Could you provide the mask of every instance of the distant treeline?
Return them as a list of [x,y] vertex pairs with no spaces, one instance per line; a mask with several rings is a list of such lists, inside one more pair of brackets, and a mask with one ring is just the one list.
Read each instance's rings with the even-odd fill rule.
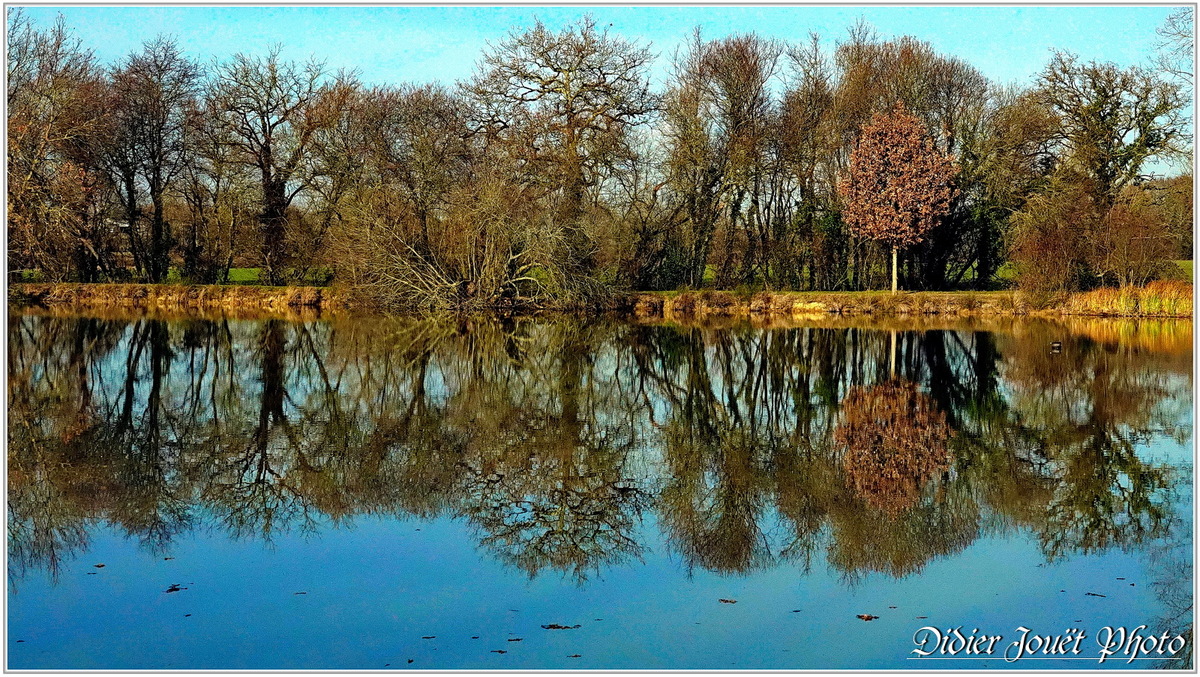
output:
[[1028,88],[998,87],[970,65],[910,36],[885,40],[861,22],[831,46],[814,36],[790,44],[752,34],[709,39],[698,31],[674,54],[663,91],[650,87],[650,46],[613,35],[586,17],[556,33],[538,22],[485,49],[473,78],[455,84],[365,86],[353,72],[284,60],[278,50],[203,64],[160,37],[111,67],[103,66],[63,22],[41,27],[16,8],[8,15],[8,266],[47,281],[226,282],[233,267],[258,268],[264,284],[336,279],[389,306],[485,306],[587,301],[616,289],[739,288],[851,290],[886,287],[894,244],[861,225],[878,206],[862,206],[862,171],[896,172],[895,164],[859,143],[862,131],[900,107],[923,127],[913,146],[941,156],[928,161],[949,179],[927,189],[941,202],[934,208],[897,198],[897,218],[929,221],[898,249],[899,284],[907,289],[991,288],[1012,270],[1027,289],[1051,290],[1144,283],[1163,274],[1172,259],[1191,258],[1192,176],[1146,177],[1147,162],[1190,164],[1191,8],[1173,14],[1160,31],[1160,49],[1152,65],[1123,68],[1058,52]]

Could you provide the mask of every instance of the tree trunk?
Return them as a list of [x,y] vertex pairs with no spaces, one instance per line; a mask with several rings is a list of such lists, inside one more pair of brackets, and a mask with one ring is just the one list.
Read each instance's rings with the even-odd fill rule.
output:
[[148,274],[150,282],[157,283],[165,280],[169,271],[169,238],[167,234],[161,193],[153,198],[153,214],[151,224],[151,234],[150,250],[148,258]]
[[288,262],[285,239],[286,235],[286,204],[285,195],[286,187],[281,181],[268,179],[263,181],[263,211],[260,216],[262,267],[261,279],[272,285],[282,285],[284,281],[284,269]]
[[898,289],[897,265],[898,261],[898,248],[893,244],[892,251],[892,292],[893,294],[897,293]]

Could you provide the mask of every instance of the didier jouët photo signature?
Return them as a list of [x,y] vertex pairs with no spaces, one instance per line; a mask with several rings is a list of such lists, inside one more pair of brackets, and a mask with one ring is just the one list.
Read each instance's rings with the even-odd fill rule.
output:
[[1110,659],[1131,663],[1136,660],[1167,660],[1183,656],[1180,652],[1187,646],[1188,639],[1181,635],[1168,632],[1153,634],[1145,624],[1132,629],[1106,626],[1098,631],[1091,642],[1085,630],[1072,627],[1061,634],[1039,634],[1028,628],[1018,625],[1014,639],[1007,639],[1002,635],[981,634],[977,627],[966,633],[961,626],[952,628],[922,627],[914,633],[913,640],[916,646],[909,659],[975,659],[1002,658],[1007,662],[1029,659],[1097,660],[1100,664]]

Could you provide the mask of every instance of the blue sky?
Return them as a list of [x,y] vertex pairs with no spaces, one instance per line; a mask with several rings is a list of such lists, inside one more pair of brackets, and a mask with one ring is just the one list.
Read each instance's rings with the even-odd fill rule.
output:
[[226,57],[238,52],[264,52],[272,43],[283,43],[287,57],[299,60],[315,56],[333,68],[357,68],[366,83],[451,82],[468,77],[487,41],[500,40],[511,28],[529,26],[536,15],[551,27],[560,27],[587,13],[616,33],[649,45],[659,56],[653,73],[660,82],[674,50],[697,25],[707,38],[749,31],[798,43],[815,30],[830,47],[858,17],[865,17],[884,36],[912,35],[932,43],[938,51],[963,58],[998,83],[1029,83],[1047,62],[1051,49],[1071,50],[1086,59],[1112,61],[1122,65],[1146,63],[1153,52],[1155,30],[1174,8],[1168,6],[972,7],[737,6],[651,7],[574,5],[555,7],[504,6],[496,7],[181,7],[36,6],[26,9],[38,22],[51,22],[59,12],[103,62],[113,62],[159,34],[175,35],[184,51],[204,60]]

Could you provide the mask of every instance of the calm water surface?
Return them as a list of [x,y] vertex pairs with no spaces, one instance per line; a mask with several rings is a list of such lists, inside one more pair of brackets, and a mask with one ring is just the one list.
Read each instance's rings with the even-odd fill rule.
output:
[[[1024,322],[989,325],[818,324],[784,329],[694,328],[536,319],[511,322],[384,319],[285,321],[107,319],[12,313],[8,331],[8,668],[583,669],[1094,668],[1095,661],[909,660],[914,633],[925,624],[1017,638],[1019,625],[1043,634],[1085,629],[1088,656],[1100,627],[1140,625],[1192,638],[1192,323]],[[1191,667],[1191,646],[1180,661],[1105,662],[1104,668]]]

